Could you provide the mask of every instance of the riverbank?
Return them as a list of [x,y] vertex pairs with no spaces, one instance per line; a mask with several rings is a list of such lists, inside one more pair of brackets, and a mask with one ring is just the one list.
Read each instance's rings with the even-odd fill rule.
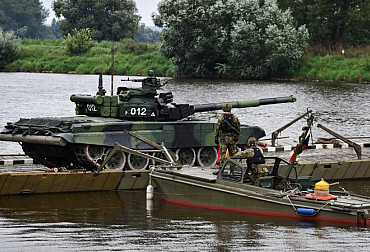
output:
[[[72,56],[67,53],[63,46],[63,40],[38,40],[22,39],[21,52],[19,58],[6,66],[5,71],[14,72],[39,72],[62,73],[93,74],[101,73],[106,74],[110,73],[112,42],[108,41],[96,42],[94,46],[85,54],[78,56]],[[158,52],[156,44],[144,43],[138,43],[128,39],[114,44],[114,64],[115,74],[124,75],[146,75],[149,69],[153,69],[160,76],[173,76],[173,71],[171,63]]]
[[368,56],[352,58],[347,58],[343,56],[329,55],[324,56],[306,56],[303,64],[301,68],[295,76],[294,78],[298,80],[310,81],[333,82],[365,83],[370,83],[370,57]]
[[[111,54],[112,42],[107,41],[97,42],[91,50],[80,56],[72,56],[65,52],[63,45],[63,40],[36,40],[22,39],[21,53],[19,58],[11,64],[7,65],[5,70],[11,72],[43,72],[64,73],[95,74],[99,73],[108,74],[111,66]],[[294,80],[307,81],[334,82],[365,83],[370,83],[370,65],[369,46],[363,49],[362,53],[358,53],[359,49],[346,50],[345,54],[341,55],[331,53],[322,53],[318,56],[311,51],[305,56],[304,61],[300,69],[293,77]],[[122,42],[114,44],[115,51],[114,66],[116,75],[145,75],[149,69],[154,69],[158,76],[174,76],[174,70],[169,60],[161,56],[157,49],[157,45],[148,43],[138,43],[131,40],[123,40]]]

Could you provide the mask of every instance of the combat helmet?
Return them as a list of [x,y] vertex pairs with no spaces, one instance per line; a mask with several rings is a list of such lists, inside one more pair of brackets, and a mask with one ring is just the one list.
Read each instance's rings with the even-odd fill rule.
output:
[[231,109],[232,107],[230,103],[225,103],[222,108],[223,111],[226,112],[231,112]]
[[257,144],[257,139],[254,137],[250,137],[247,142],[247,146],[249,147],[258,145]]

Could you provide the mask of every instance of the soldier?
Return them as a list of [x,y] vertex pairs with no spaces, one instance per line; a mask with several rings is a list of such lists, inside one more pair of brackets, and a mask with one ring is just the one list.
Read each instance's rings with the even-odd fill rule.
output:
[[[226,158],[225,157],[227,150],[228,150],[231,157],[237,153],[237,148],[236,143],[238,140],[240,132],[240,124],[239,120],[236,116],[231,113],[232,106],[228,103],[224,103],[223,108],[224,114],[218,118],[218,120],[215,131],[215,144],[219,145],[221,154],[220,163],[220,168],[224,162]],[[218,175],[219,170],[212,173],[215,175]]]
[[234,157],[239,158],[247,158],[247,167],[248,165],[247,173],[250,171],[252,175],[252,183],[257,186],[259,186],[259,178],[268,175],[268,170],[266,167],[265,163],[265,159],[263,155],[263,151],[257,146],[257,142],[256,138],[252,137],[250,137],[247,142],[247,145],[248,149],[247,149],[242,152],[235,155]]

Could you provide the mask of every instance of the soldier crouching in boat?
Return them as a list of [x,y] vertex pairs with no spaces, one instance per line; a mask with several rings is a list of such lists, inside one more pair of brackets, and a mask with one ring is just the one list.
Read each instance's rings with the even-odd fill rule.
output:
[[249,148],[239,153],[232,157],[239,158],[246,158],[247,160],[247,164],[248,168],[246,173],[248,174],[250,172],[252,176],[252,183],[257,186],[259,186],[259,178],[268,175],[268,170],[266,167],[265,160],[262,149],[257,146],[257,142],[256,138],[252,137],[250,137],[247,142],[247,147]]

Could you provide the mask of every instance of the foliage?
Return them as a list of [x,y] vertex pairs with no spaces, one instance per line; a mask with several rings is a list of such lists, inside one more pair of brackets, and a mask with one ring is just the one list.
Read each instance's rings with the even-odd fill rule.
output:
[[336,44],[341,44],[362,45],[370,43],[370,14],[370,1],[358,0],[338,0],[334,1],[330,0],[307,0],[303,1],[293,0],[278,0],[279,6],[284,9],[291,9],[294,17],[298,25],[306,24],[309,31],[311,44],[326,44],[329,48]]
[[0,26],[6,31],[12,30],[18,36],[24,38],[44,38],[48,36],[49,32],[47,27],[42,24],[49,15],[48,11],[44,8],[42,3],[38,0],[19,1],[9,0],[0,0]]
[[134,0],[101,0],[97,1],[85,0],[55,0],[52,7],[57,17],[65,17],[60,22],[60,28],[64,36],[65,34],[71,33],[74,28],[80,29],[87,28],[91,29],[92,38],[99,41],[106,40],[118,41],[123,38],[134,38],[137,32],[140,17],[137,13],[137,9]]
[[[17,60],[7,65],[5,70],[10,71],[37,72],[71,73],[88,74],[98,74],[96,73],[109,74],[110,69],[112,41],[103,41],[99,43],[94,43],[94,46],[88,51],[81,55],[70,56],[70,54],[65,51],[62,40],[35,40],[23,39],[22,42],[20,55]],[[159,54],[156,44],[146,43],[137,43],[130,39],[126,39],[119,42],[114,42],[115,56],[114,68],[117,75],[139,75],[146,74],[149,69],[153,69],[158,76],[173,76],[173,70],[170,62]]]
[[87,29],[83,29],[79,30],[75,29],[73,31],[73,35],[69,34],[68,35],[64,37],[65,41],[65,47],[66,51],[73,55],[79,55],[88,51],[94,44],[94,43],[91,37],[91,33],[90,29],[86,28]]
[[208,77],[239,77],[257,79],[276,77],[291,75],[299,65],[304,49],[307,44],[308,34],[306,28],[302,26],[296,29],[289,11],[280,11],[275,0],[269,0],[261,1],[257,0],[243,1],[202,0],[188,1],[164,0],[158,4],[159,15],[154,16],[155,25],[165,27],[160,37],[159,48],[162,54],[170,59],[174,65],[177,74],[183,76]]
[[5,66],[13,61],[18,57],[20,50],[20,40],[11,32],[4,32],[0,27],[0,70],[3,70]]
[[148,27],[144,26],[146,25],[142,23],[139,27],[137,37],[136,35],[136,40],[139,42],[146,42],[153,43],[157,42],[160,32],[158,31],[153,30]]

